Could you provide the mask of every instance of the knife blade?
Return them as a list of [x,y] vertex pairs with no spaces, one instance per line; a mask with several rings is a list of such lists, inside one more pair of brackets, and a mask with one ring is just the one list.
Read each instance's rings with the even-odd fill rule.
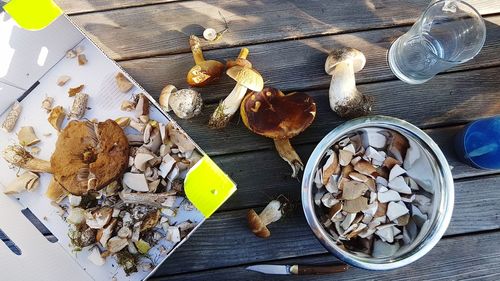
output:
[[262,265],[255,265],[247,267],[246,270],[248,270],[266,274],[289,275],[289,274],[300,275],[316,275],[336,273],[343,272],[347,270],[349,266],[344,264],[324,265],[274,265],[264,264]]

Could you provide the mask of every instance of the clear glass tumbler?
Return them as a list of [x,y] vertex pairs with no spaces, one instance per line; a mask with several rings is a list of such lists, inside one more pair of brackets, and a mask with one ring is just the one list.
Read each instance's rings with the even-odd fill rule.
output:
[[464,1],[456,0],[439,0],[431,3],[410,30],[395,41],[390,48],[388,57],[389,65],[393,73],[404,82],[412,84],[418,84],[426,82],[438,73],[469,60],[478,54],[484,44],[486,36],[486,29],[484,21],[478,11]]

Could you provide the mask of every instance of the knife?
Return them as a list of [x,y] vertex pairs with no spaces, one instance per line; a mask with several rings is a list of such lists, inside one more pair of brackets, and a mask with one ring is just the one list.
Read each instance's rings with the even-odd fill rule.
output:
[[350,267],[344,264],[337,264],[335,265],[315,265],[317,266],[309,265],[256,265],[247,267],[246,270],[248,270],[267,274],[290,275],[288,274],[299,275],[318,275],[335,273],[344,272]]

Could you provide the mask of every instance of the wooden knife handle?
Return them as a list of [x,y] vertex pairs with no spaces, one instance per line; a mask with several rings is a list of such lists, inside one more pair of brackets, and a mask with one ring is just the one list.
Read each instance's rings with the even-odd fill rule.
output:
[[341,264],[337,265],[321,265],[315,266],[299,265],[295,265],[291,266],[290,271],[292,274],[299,275],[315,275],[330,274],[334,273],[345,272],[349,267],[350,266],[344,264],[340,265]]

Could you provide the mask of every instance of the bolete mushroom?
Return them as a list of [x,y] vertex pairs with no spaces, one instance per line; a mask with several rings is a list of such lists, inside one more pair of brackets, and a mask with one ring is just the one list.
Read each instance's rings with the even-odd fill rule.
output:
[[366,59],[364,55],[361,51],[351,48],[342,48],[334,50],[330,53],[325,63],[325,72],[332,76],[329,92],[329,100],[331,109],[341,117],[346,118],[352,118],[368,114],[371,110],[373,99],[365,96],[357,90],[356,86],[354,73],[363,69]]
[[247,55],[248,57],[249,52],[248,48],[242,48],[238,56],[235,60],[228,60],[226,63],[226,65],[227,69],[228,69],[234,66],[238,65],[240,66],[252,68],[252,64],[251,62],[247,60]]
[[249,210],[247,214],[248,225],[249,227],[255,235],[262,238],[266,238],[270,236],[270,232],[266,225],[268,225],[279,220],[282,216],[283,212],[282,203],[277,200],[272,200],[264,209],[259,215],[252,209]]
[[179,118],[184,119],[189,119],[194,117],[200,114],[203,104],[202,98],[200,94],[196,91],[192,89],[184,89],[178,90],[175,86],[171,85],[167,85],[162,90],[159,98],[159,102],[163,109],[168,112],[173,111]]
[[209,121],[209,127],[220,129],[226,127],[230,119],[237,111],[248,89],[258,92],[262,90],[264,85],[263,79],[259,72],[249,67],[239,65],[235,65],[226,71],[227,75],[237,82],[237,83],[231,92],[216,108]]
[[199,38],[195,35],[191,35],[189,41],[191,49],[196,65],[192,67],[189,71],[187,75],[187,82],[190,86],[197,87],[202,87],[207,85],[220,77],[224,69],[224,65],[220,62],[213,60],[205,60],[202,51]]
[[303,163],[291,145],[289,139],[299,134],[311,125],[316,115],[316,105],[312,98],[304,93],[292,93],[285,96],[280,90],[273,88],[265,88],[259,92],[252,92],[245,97],[241,105],[241,114],[243,122],[249,130],[257,134],[273,139],[275,144],[276,149],[281,157],[290,164],[293,170],[292,177],[297,177],[299,171],[303,169]]
[[115,121],[108,120],[100,123],[93,123],[89,121],[71,121],[60,134],[50,162],[36,158],[20,146],[8,146],[3,152],[4,159],[11,164],[33,172],[40,172],[53,173],[55,181],[71,194],[80,196],[86,194],[90,191],[97,191],[105,187],[122,175],[128,166],[129,156],[129,147],[128,140],[122,129]]

